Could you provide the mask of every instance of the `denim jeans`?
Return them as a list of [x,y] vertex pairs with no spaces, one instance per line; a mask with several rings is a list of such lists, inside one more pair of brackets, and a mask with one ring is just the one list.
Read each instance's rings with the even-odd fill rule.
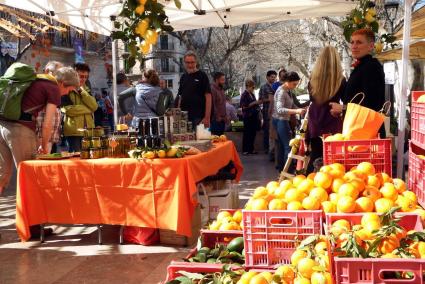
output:
[[270,144],[269,140],[270,132],[269,134],[270,126],[270,119],[264,119],[263,122],[263,127],[262,125],[263,131],[263,144],[264,150],[267,154],[270,150]]
[[279,171],[282,171],[287,160],[290,149],[289,142],[291,138],[291,132],[289,122],[285,120],[277,119],[273,118],[273,125],[277,131],[279,147],[278,146],[279,152],[277,156],[278,160],[277,165]]
[[0,120],[0,191],[8,185],[12,174],[13,166],[13,162],[17,168],[21,161],[29,160],[33,158],[37,151],[36,146],[37,140],[35,132],[29,128],[17,122],[9,122]]

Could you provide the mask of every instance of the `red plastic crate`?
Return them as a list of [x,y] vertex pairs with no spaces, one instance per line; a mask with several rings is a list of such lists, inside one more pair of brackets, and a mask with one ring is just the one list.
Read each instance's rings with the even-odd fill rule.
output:
[[411,139],[415,144],[419,145],[423,148],[425,148],[425,103],[421,103],[417,102],[417,101],[420,96],[425,94],[425,91],[413,91],[412,94],[411,117]]
[[[177,272],[182,271],[193,273],[202,273],[200,274],[209,273],[220,272],[223,268],[223,264],[203,264],[195,263],[175,262],[171,262],[167,269],[167,277],[165,281],[163,282],[165,283],[174,279],[182,275]],[[242,269],[240,267],[232,267],[233,271],[234,270]]]
[[322,227],[323,223],[321,210],[302,211],[259,211],[243,210],[243,231],[245,251],[245,265],[247,268],[272,269],[281,264],[289,264],[291,255],[295,250],[298,242],[309,236],[322,233]]
[[[383,258],[373,259],[345,258],[337,258],[335,260],[336,271],[335,275],[337,284],[370,284],[375,283],[379,284],[402,283],[413,283],[418,284],[424,282],[423,272],[425,269],[425,259],[381,259]],[[386,272],[412,272],[415,277],[412,279],[385,279],[383,273]]]
[[[365,272],[362,270],[357,271],[358,264],[362,267],[369,267],[363,262],[371,260],[374,262],[375,259],[338,258],[333,252],[333,248],[328,245],[330,260],[330,264],[331,274],[335,276],[336,283],[391,283],[393,282],[369,282],[378,278],[371,278],[371,272]],[[400,218],[399,225],[406,229],[407,231],[411,230],[422,231],[423,227],[422,221],[419,215],[415,213],[396,213],[395,216]],[[326,215],[326,219],[325,230],[327,233],[332,223],[338,220],[343,219],[349,221],[352,226],[361,223],[361,219],[364,213],[352,213],[348,214],[342,213],[331,213]],[[423,283],[421,282],[405,282],[408,283]],[[347,262],[346,262],[340,260],[352,260]],[[361,281],[366,279],[368,282],[361,282]],[[380,261],[385,259],[376,259]],[[350,282],[355,280],[359,282]],[[373,266],[377,266],[376,262]],[[360,260],[357,263],[356,260]],[[405,283],[404,281],[399,283]],[[341,270],[343,270],[343,275]],[[346,271],[350,270],[350,272]]]
[[409,176],[408,183],[409,189],[417,195],[418,202],[423,208],[425,205],[425,159],[420,159],[419,155],[425,155],[425,150],[417,146],[411,141],[409,144],[409,167],[408,178]]
[[336,163],[340,163],[345,166],[346,170],[348,170],[362,162],[370,162],[375,166],[376,172],[384,172],[392,176],[392,156],[391,139],[372,139],[370,140],[358,140],[336,141],[323,141],[323,161],[325,165]]

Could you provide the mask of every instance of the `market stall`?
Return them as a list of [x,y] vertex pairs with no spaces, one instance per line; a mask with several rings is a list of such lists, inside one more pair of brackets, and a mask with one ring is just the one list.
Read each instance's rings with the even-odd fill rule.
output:
[[23,242],[30,238],[29,225],[49,223],[66,224],[110,224],[169,229],[186,236],[191,236],[191,226],[190,222],[197,200],[197,194],[196,183],[208,176],[215,174],[230,161],[234,162],[238,173],[237,182],[242,174],[242,167],[237,153],[232,142],[217,143],[211,151],[178,159],[137,160],[132,158],[115,159],[109,158],[93,160],[72,159],[53,161],[34,160],[21,163],[18,170],[17,201],[17,213],[16,220],[18,233]]

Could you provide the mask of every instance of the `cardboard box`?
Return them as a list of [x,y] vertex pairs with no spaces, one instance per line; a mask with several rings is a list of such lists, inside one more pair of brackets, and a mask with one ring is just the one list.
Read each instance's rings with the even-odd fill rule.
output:
[[201,206],[196,206],[192,219],[192,237],[187,237],[182,235],[178,235],[175,231],[162,229],[159,230],[160,236],[160,243],[165,245],[184,246],[189,246],[191,247],[195,245],[200,235],[200,231],[202,227],[201,222]]
[[239,195],[237,189],[233,187],[231,181],[228,181],[219,181],[219,183],[222,187],[222,189],[210,190],[208,192],[201,189],[199,192],[199,201],[201,204],[201,211],[202,209],[201,217],[203,222],[207,219],[215,219],[219,213],[220,209],[239,209]]

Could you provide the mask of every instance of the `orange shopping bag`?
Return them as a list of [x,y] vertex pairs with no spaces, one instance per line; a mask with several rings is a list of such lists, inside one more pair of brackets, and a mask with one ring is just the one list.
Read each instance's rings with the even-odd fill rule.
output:
[[382,112],[383,110],[389,102],[385,103],[382,110],[379,113],[373,110],[357,104],[351,102],[360,95],[362,95],[361,103],[364,98],[364,93],[357,93],[351,101],[347,106],[345,117],[344,117],[342,134],[343,134],[346,140],[363,140],[376,138],[378,136],[378,132],[383,123],[385,119],[385,116]]

